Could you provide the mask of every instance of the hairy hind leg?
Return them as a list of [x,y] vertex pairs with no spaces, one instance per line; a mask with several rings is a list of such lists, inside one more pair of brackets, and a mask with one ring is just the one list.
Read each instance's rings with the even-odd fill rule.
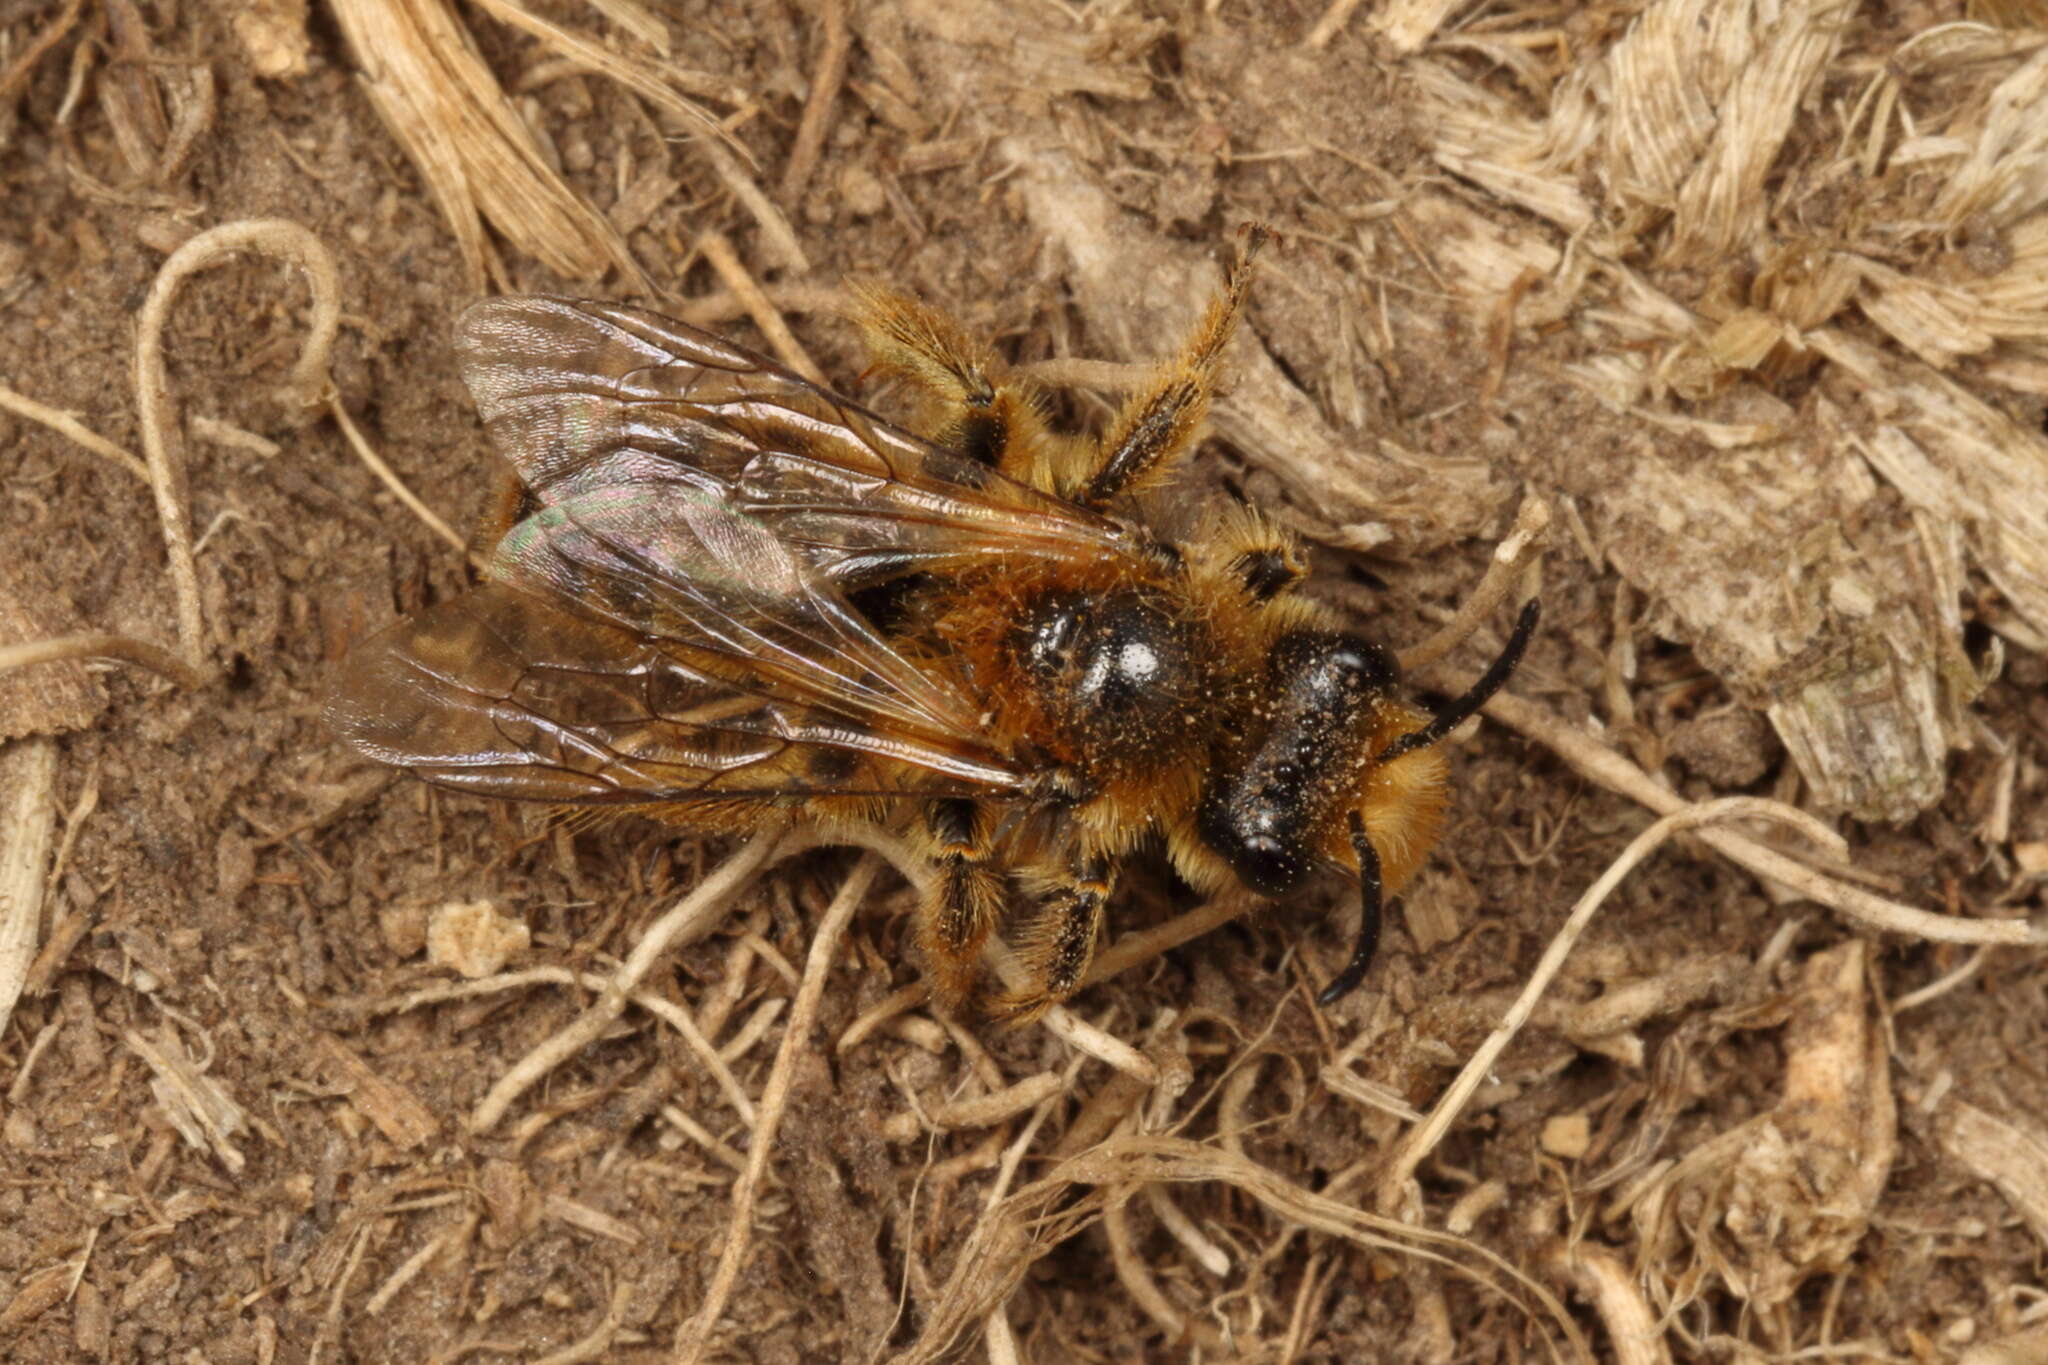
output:
[[1115,884],[1114,865],[1104,857],[1086,857],[1075,862],[1069,883],[1056,892],[1025,935],[1020,951],[1031,981],[1019,990],[1005,992],[991,1003],[989,1014],[1001,1022],[1012,1025],[1032,1021],[1078,992],[1094,954],[1104,917],[1104,911]]
[[1100,506],[1122,494],[1163,478],[1186,452],[1206,417],[1224,348],[1234,331],[1251,284],[1253,260],[1271,235],[1269,229],[1255,224],[1246,229],[1244,245],[1227,273],[1222,291],[1214,298],[1179,354],[1159,366],[1150,384],[1132,395],[1100,442],[1092,467],[1077,488],[1060,491],[1090,506]]
[[924,432],[930,439],[1021,480],[1039,484],[1034,475],[1050,451],[1064,448],[1064,440],[1051,432],[1031,392],[990,377],[997,364],[991,352],[949,316],[902,292],[865,280],[852,285],[856,300],[852,315],[863,332],[872,371],[907,381],[925,401]]
[[989,834],[993,821],[990,809],[966,799],[941,799],[927,807],[922,831],[939,874],[930,899],[920,910],[918,936],[933,994],[943,1011],[958,1013],[970,998],[978,978],[978,957],[1003,906],[1003,875],[989,864]]

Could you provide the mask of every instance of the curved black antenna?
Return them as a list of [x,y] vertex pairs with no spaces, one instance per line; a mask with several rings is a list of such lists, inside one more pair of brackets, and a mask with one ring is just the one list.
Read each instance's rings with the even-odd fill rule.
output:
[[[1485,704],[1505,683],[1518,664],[1540,618],[1540,603],[1532,599],[1522,610],[1504,649],[1483,675],[1466,693],[1446,705],[1421,729],[1396,738],[1373,761],[1383,763],[1440,742]],[[1379,857],[1366,832],[1361,812],[1349,811],[1350,838],[1358,861],[1362,903],[1360,927],[1352,956],[1343,970],[1317,995],[1317,1005],[1327,1008],[1357,989],[1371,965],[1381,933],[1383,910],[1383,882]]]
[[1378,855],[1365,830],[1361,814],[1354,809],[1349,815],[1351,841],[1358,860],[1362,899],[1362,918],[1353,954],[1345,969],[1315,997],[1319,1007],[1328,1007],[1352,992],[1362,981],[1374,958],[1381,931],[1382,909],[1382,877]]
[[1465,694],[1449,703],[1422,728],[1396,738],[1374,760],[1378,763],[1387,763],[1410,752],[1437,744],[1483,706],[1504,684],[1517,666],[1540,616],[1540,602],[1533,599],[1525,605],[1503,650],[1483,675]]

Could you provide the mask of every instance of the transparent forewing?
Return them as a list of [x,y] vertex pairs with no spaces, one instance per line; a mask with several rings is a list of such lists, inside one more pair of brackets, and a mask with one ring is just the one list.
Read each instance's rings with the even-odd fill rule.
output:
[[688,478],[798,552],[805,567],[848,589],[911,569],[995,554],[1102,558],[1131,552],[1115,525],[1103,517],[1007,479],[981,464],[922,440],[742,348],[678,322],[627,307],[540,297],[509,297],[476,304],[460,320],[458,343],[463,372],[496,447],[546,506],[603,489]]
[[911,738],[790,697],[777,685],[749,688],[724,675],[718,655],[693,660],[689,649],[558,609],[540,598],[503,585],[489,584],[418,614],[356,647],[338,679],[326,714],[331,729],[359,752],[442,785],[492,796],[581,805],[636,804],[799,795],[896,796],[999,795],[1022,786],[1019,774],[972,747]]
[[628,486],[602,488],[546,505],[503,537],[492,565],[493,576],[516,587],[552,595],[559,606],[683,649],[693,658],[715,656],[718,673],[756,694],[839,712],[867,726],[944,744],[959,743],[978,733],[978,706],[892,648],[800,554],[757,515],[733,509],[716,492],[682,480],[644,480]]

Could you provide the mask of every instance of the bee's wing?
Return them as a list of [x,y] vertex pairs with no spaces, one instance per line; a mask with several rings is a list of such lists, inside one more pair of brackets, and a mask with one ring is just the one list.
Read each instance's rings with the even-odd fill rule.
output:
[[1012,758],[989,750],[978,706],[944,660],[910,659],[849,605],[848,591],[906,573],[998,555],[1104,558],[1133,553],[1115,524],[902,431],[757,356],[687,326],[630,308],[532,297],[489,300],[464,314],[458,338],[464,374],[494,441],[541,505],[499,541],[490,585],[408,620],[356,650],[329,706],[330,725],[359,751],[448,785],[504,796],[579,804],[801,794],[1016,794],[1028,781]]
[[998,795],[1021,787],[1022,777],[976,746],[857,719],[844,705],[821,705],[816,687],[766,672],[751,684],[735,678],[727,657],[613,626],[502,584],[488,584],[417,614],[357,646],[336,679],[326,714],[330,728],[359,752],[445,786],[492,796],[579,805],[641,804],[798,795]]
[[758,515],[731,507],[720,490],[688,477],[645,478],[631,485],[602,487],[546,505],[504,535],[490,567],[494,579],[553,601],[556,607],[638,634],[755,696],[832,711],[861,726],[950,745],[971,742],[979,731],[979,708],[941,673],[905,658],[858,613],[834,584]]
[[1020,484],[964,456],[934,445],[750,352],[695,328],[636,308],[525,295],[488,300],[467,310],[457,328],[463,374],[495,445],[545,506],[601,489],[687,481],[794,550],[804,569],[846,590],[921,568],[963,563],[991,554],[1094,558],[1131,552],[1114,524],[1095,513]]

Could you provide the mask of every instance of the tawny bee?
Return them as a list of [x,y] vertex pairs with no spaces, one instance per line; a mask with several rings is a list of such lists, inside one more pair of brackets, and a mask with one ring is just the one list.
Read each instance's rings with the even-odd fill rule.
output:
[[1029,1019],[1081,987],[1125,856],[1156,835],[1187,882],[1209,894],[1236,882],[1270,898],[1290,894],[1324,865],[1357,877],[1364,913],[1353,957],[1320,995],[1327,1005],[1356,987],[1373,957],[1384,898],[1407,883],[1439,834],[1447,795],[1442,740],[1503,684],[1537,621],[1530,602],[1500,656],[1470,691],[1431,714],[1402,699],[1394,657],[1301,592],[1305,560],[1296,540],[1252,509],[1221,501],[1192,513],[1161,494],[1200,432],[1265,232],[1255,228],[1188,342],[1094,438],[1055,433],[1036,401],[949,317],[887,288],[856,291],[873,370],[904,381],[920,412],[906,429],[727,341],[636,308],[535,296],[479,303],[460,322],[460,362],[491,439],[522,481],[525,515],[497,541],[487,583],[401,622],[354,651],[329,702],[329,723],[355,750],[449,788],[568,807],[631,809],[680,824],[733,831],[795,816],[832,828],[879,821],[918,843],[935,868],[916,934],[936,997],[951,1009],[973,998],[984,940],[1013,903],[1031,903],[1021,940],[1030,984],[988,1002],[997,1017]]

